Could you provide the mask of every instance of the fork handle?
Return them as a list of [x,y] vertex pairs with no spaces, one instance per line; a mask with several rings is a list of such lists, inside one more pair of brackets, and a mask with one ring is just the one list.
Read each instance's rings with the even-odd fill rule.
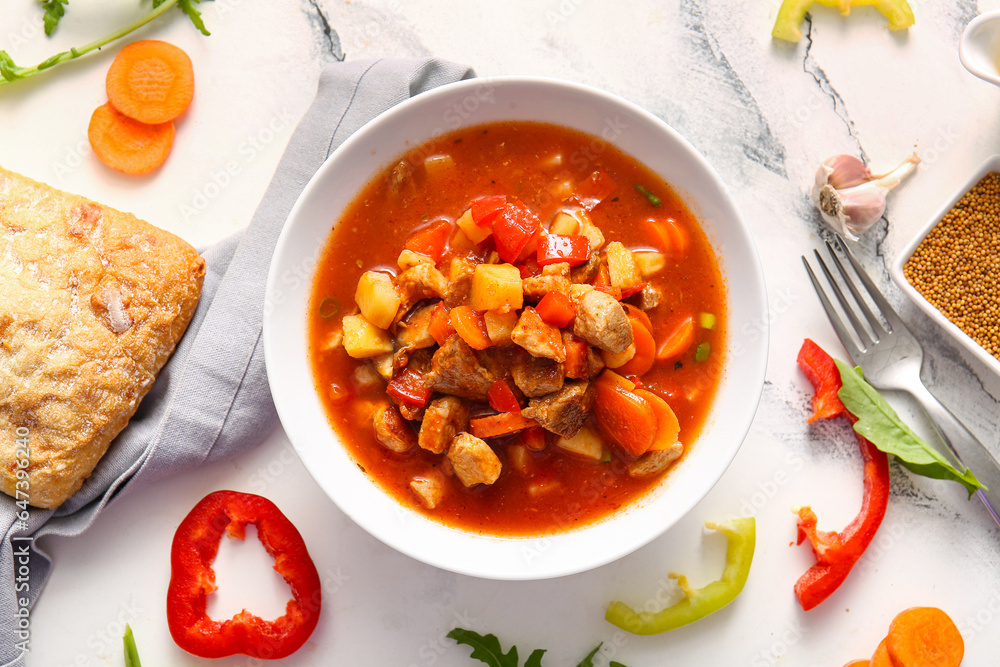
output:
[[946,407],[921,383],[916,383],[907,389],[918,401],[936,426],[943,441],[965,466],[967,466],[988,489],[977,491],[978,496],[999,526],[1000,523],[1000,464],[989,451],[950,410]]

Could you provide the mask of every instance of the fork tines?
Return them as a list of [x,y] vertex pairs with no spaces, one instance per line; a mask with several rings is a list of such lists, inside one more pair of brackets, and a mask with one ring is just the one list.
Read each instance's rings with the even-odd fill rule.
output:
[[[846,269],[834,247],[828,240],[825,244],[832,263],[840,278],[839,282],[818,250],[814,250],[815,257],[841,308],[853,328],[853,335],[848,329],[830,300],[805,256],[802,259],[811,281],[834,328],[851,357],[855,358],[894,331],[906,327],[839,235],[836,240],[841,253],[847,258],[855,274],[863,285],[869,297],[885,320],[879,319],[859,290],[855,280]],[[853,306],[840,286],[845,285],[853,298]],[[858,316],[859,310],[869,325],[864,325]]]

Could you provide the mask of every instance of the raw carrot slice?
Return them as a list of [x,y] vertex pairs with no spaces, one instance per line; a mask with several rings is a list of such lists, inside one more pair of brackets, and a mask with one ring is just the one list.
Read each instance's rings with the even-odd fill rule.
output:
[[192,100],[194,91],[194,76],[190,58],[181,48],[159,40],[141,40],[124,47],[114,59],[106,77],[106,88],[110,104],[122,114],[146,124],[158,124],[174,120],[186,110]]
[[661,361],[668,361],[680,356],[690,347],[694,340],[695,331],[694,320],[693,316],[689,315],[680,320],[661,343],[657,351],[657,358]]
[[895,667],[895,666],[890,657],[887,647],[887,638],[882,640],[876,649],[869,663],[870,667]]
[[639,318],[631,315],[629,317],[632,325],[633,337],[633,344],[635,348],[635,352],[631,359],[617,369],[618,374],[642,376],[651,369],[656,358],[656,345],[652,335]]
[[155,125],[145,124],[123,115],[107,104],[97,108],[92,115],[88,130],[88,137],[92,148],[100,160],[109,167],[130,175],[139,175],[146,174],[160,167],[169,155],[174,139],[174,127],[171,121]]
[[844,667],[870,667],[871,665],[870,660],[861,659],[853,660],[845,665]]
[[892,620],[886,640],[888,653],[895,667],[959,667],[964,656],[964,642],[961,634],[950,617],[941,609],[934,607],[914,607],[901,612]]

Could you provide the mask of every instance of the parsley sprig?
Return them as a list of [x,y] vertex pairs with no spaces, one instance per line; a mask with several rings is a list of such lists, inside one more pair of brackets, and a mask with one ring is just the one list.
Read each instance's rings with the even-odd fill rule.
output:
[[[196,6],[202,0],[153,0],[153,8],[148,14],[116,31],[80,47],[75,47],[57,54],[32,67],[22,67],[17,65],[6,51],[0,49],[0,86],[8,84],[37,74],[63,63],[85,55],[127,35],[157,18],[174,6],[188,16],[199,31],[206,36],[210,34],[206,27]],[[69,0],[42,0],[43,21],[46,34],[51,35],[65,14]]]

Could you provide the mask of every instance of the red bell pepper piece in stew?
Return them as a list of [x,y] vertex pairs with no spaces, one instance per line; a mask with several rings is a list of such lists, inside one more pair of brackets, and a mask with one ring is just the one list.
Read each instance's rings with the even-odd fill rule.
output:
[[[167,620],[172,637],[180,648],[199,657],[216,658],[239,654],[265,659],[280,659],[292,654],[308,639],[316,626],[321,609],[321,582],[300,533],[272,502],[260,496],[232,491],[218,491],[208,495],[197,504],[179,525],[171,548],[171,577],[167,598]],[[289,585],[293,599],[288,602],[284,616],[267,622],[245,610],[225,621],[212,620],[206,613],[207,594],[215,590],[215,574],[212,567],[223,532],[242,540],[248,523],[256,525],[259,539],[268,553],[275,558],[275,569]]]
[[540,231],[541,225],[537,216],[522,203],[518,201],[504,206],[492,223],[493,233],[497,251],[503,261],[512,265],[527,245]]
[[590,256],[590,242],[588,238],[579,234],[571,235],[564,235],[548,234],[539,240],[537,252],[537,262],[539,266],[544,266],[557,263],[566,262],[572,266],[576,266],[587,262]]
[[408,367],[389,382],[386,390],[388,395],[400,403],[405,403],[417,407],[425,407],[432,393],[425,383],[422,375]]
[[471,209],[471,213],[473,220],[477,226],[484,227],[489,226],[501,211],[508,201],[506,195],[491,195],[482,197],[472,202]]
[[[816,514],[808,507],[798,508],[798,544],[808,538],[818,561],[795,583],[795,593],[803,609],[807,611],[821,603],[841,585],[873,539],[885,515],[889,492],[889,471],[887,455],[862,436],[855,432],[864,462],[864,489],[861,509],[853,521],[842,532],[818,531]],[[837,394],[842,384],[840,373],[833,359],[811,340],[806,339],[798,355],[798,364],[815,389],[813,401],[814,414],[808,421],[821,417],[828,419],[843,416],[853,423],[858,419],[846,409]]]
[[587,211],[591,210],[611,195],[617,188],[617,184],[611,176],[601,169],[596,169],[583,181],[577,186],[571,198]]
[[440,262],[446,251],[453,230],[451,222],[442,220],[417,230],[410,235],[405,242],[404,247],[411,251],[431,257],[436,264]]

